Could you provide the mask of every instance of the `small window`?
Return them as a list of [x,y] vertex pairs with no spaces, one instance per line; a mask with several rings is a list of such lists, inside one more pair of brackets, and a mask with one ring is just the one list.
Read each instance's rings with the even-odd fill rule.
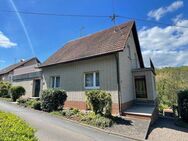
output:
[[90,73],[85,73],[85,77],[84,81],[86,82],[84,82],[86,90],[87,89],[92,89],[99,88],[100,87],[99,72],[88,72]]
[[128,56],[130,60],[131,58],[131,52],[130,45],[127,45],[128,51]]
[[50,86],[53,88],[59,88],[60,86],[60,77],[58,76],[52,76],[51,79],[52,84],[51,82],[52,85]]

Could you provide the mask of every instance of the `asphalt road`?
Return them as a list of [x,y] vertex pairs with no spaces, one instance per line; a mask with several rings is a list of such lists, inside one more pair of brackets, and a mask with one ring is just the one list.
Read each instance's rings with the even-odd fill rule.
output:
[[103,132],[93,128],[83,126],[83,125],[55,117],[46,113],[18,106],[18,105],[3,101],[0,100],[0,110],[9,112],[13,113],[17,115],[29,123],[33,128],[37,129],[36,135],[39,139],[41,141],[133,141],[133,140],[121,137]]

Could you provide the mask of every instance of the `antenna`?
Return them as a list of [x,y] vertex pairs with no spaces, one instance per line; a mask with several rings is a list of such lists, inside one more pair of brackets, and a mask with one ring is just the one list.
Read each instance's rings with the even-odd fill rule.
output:
[[83,25],[80,29],[80,37],[84,35],[83,34],[85,27]]

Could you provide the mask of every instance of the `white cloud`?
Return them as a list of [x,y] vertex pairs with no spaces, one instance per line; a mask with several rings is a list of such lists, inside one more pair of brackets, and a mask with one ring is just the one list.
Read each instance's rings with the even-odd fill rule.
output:
[[174,18],[172,20],[175,25],[178,21],[182,20],[183,16],[183,14],[180,14],[178,15]]
[[17,44],[11,41],[10,40],[7,36],[5,36],[0,30],[0,47],[5,48],[10,48],[16,46]]
[[182,7],[183,7],[184,4],[183,1],[176,1],[174,2],[168,6],[166,7],[161,7],[157,9],[153,10],[152,10],[148,13],[148,17],[153,18],[158,21],[158,20],[166,14],[170,12],[172,12]]
[[[188,28],[185,28],[172,26],[168,26],[164,28],[156,26],[155,27],[142,29],[139,32],[139,36],[140,42],[142,49],[144,60],[148,66],[149,61],[148,61],[150,56],[151,57],[157,67],[174,66],[188,65],[188,38],[187,40],[188,34]],[[188,27],[188,20],[178,20],[180,21],[176,21],[176,25],[179,26],[186,26]]]

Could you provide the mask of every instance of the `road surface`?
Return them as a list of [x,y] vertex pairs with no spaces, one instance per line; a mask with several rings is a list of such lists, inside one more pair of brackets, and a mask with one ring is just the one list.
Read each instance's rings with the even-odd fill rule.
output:
[[8,112],[10,112],[17,115],[23,119],[30,124],[33,128],[37,129],[36,135],[39,139],[41,141],[133,141],[133,140],[126,138],[121,137],[106,133],[93,128],[83,126],[83,125],[66,120],[55,117],[47,113],[26,108],[18,106],[18,105],[3,101],[0,100],[0,110]]

